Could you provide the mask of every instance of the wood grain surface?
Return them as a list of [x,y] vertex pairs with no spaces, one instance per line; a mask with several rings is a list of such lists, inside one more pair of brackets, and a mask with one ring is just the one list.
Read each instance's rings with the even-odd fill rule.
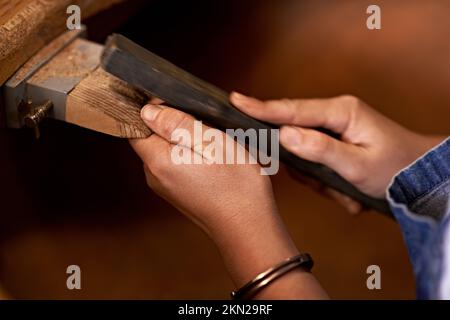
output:
[[122,0],[77,0],[73,1],[69,0],[0,0],[0,85],[4,83],[18,68],[47,43],[66,30],[66,20],[68,16],[66,12],[67,7],[72,4],[80,6],[82,19],[86,18]]
[[70,93],[67,99],[66,112],[66,121],[83,127],[118,137],[133,138],[143,138],[149,136],[151,133],[147,126],[143,123],[140,117],[140,110],[146,99],[134,91],[127,88],[127,85],[120,80],[108,74],[100,68],[98,68],[78,84],[74,90]]

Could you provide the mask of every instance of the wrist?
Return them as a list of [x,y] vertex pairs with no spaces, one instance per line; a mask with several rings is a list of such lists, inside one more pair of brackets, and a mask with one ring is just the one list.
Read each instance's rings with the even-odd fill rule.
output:
[[243,219],[237,219],[212,233],[210,235],[218,248],[235,285],[239,287],[251,280],[258,274],[286,259],[299,253],[282,222],[276,210],[271,212],[263,212],[259,211],[243,215]]
[[[253,219],[246,220],[245,224],[230,226],[228,230],[224,229],[214,235],[214,240],[219,249],[229,273],[237,289],[248,283],[261,273],[277,265],[288,258],[298,255],[299,251],[294,244],[276,211],[272,211],[258,216],[258,214],[252,215]],[[255,299],[328,299],[327,295],[313,275],[302,268],[297,268],[282,276],[258,293]]]

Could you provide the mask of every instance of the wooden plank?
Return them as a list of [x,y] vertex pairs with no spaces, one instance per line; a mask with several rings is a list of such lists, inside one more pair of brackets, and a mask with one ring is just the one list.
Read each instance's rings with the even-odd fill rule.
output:
[[86,128],[111,135],[124,138],[144,138],[150,135],[151,131],[148,128],[142,121],[140,117],[140,108],[147,102],[148,98],[133,89],[129,88],[127,84],[120,80],[112,76],[99,68],[93,72],[83,80],[72,90],[67,98],[66,109],[66,117],[65,121]]
[[46,44],[66,30],[66,20],[68,16],[66,12],[67,7],[72,4],[80,6],[82,20],[123,0],[11,0],[0,0],[0,85],[4,83],[14,72],[34,54]]
[[[135,87],[148,92],[172,105],[222,129],[231,128],[239,128],[246,129],[251,128],[268,130],[274,128],[268,124],[260,122],[242,113],[230,104],[227,93],[216,87],[188,73],[136,44],[123,36],[113,35],[107,41],[102,57],[101,65],[107,71]],[[375,199],[361,192],[331,169],[320,164],[304,160],[299,158],[280,146],[280,159],[300,172],[313,177],[327,185],[351,197],[366,206],[391,215],[387,202],[383,199]],[[268,152],[269,155],[271,150],[262,150]]]

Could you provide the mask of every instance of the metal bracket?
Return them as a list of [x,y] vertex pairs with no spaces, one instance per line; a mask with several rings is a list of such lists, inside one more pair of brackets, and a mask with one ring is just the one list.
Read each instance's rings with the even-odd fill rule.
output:
[[7,126],[11,128],[19,128],[24,126],[24,117],[30,112],[33,105],[41,104],[52,97],[41,97],[35,93],[30,95],[30,86],[28,82],[36,73],[44,67],[56,56],[76,39],[85,36],[86,32],[85,25],[79,30],[73,30],[65,32],[43,48],[23,65],[4,85],[2,88],[3,99],[5,107],[6,121]]

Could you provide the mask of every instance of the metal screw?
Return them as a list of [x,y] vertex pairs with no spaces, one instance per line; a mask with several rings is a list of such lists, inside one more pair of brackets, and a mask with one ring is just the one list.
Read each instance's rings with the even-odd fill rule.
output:
[[28,114],[24,116],[24,122],[26,126],[34,129],[35,131],[36,138],[39,138],[40,134],[39,128],[39,124],[43,119],[47,117],[49,112],[53,106],[52,101],[48,100],[43,103],[37,106],[30,110]]

